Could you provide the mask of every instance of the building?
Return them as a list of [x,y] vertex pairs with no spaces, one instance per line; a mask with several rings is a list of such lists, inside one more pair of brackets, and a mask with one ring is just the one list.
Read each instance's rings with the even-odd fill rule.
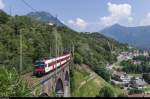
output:
[[130,82],[130,78],[127,73],[123,72],[117,72],[113,73],[112,79],[113,78],[115,80],[122,82],[124,83],[122,84],[128,84]]
[[134,50],[133,55],[135,57],[136,57],[140,55],[139,50]]
[[141,89],[147,84],[144,80],[140,78],[135,78],[137,79],[132,79],[130,82],[130,87],[133,88]]
[[121,54],[118,54],[120,55],[116,58],[121,61],[124,60],[128,60],[133,58],[133,54],[130,52],[121,52]]
[[139,65],[143,62],[135,60],[134,60],[131,62],[135,65]]
[[55,24],[49,22],[48,24],[52,26],[53,25]]
[[144,50],[143,55],[143,56],[148,57],[149,57],[149,55],[148,51]]

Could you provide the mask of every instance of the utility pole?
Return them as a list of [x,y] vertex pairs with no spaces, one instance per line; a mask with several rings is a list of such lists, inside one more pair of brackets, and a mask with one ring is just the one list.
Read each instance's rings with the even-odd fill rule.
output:
[[[56,59],[57,57],[57,46],[58,48],[57,43],[57,34],[55,34],[55,60],[56,58],[55,62],[56,61],[56,68],[55,72],[56,70],[55,75],[57,72],[57,59]],[[53,33],[56,33],[57,32],[55,26],[54,29],[55,32]],[[57,75],[56,74],[56,76],[57,76]]]
[[21,75],[22,67],[22,31],[20,29],[20,73]]
[[[13,19],[11,11],[11,5],[9,9],[11,18],[12,22],[13,20]],[[12,40],[14,36],[13,35],[12,33],[11,35],[11,39],[10,40]],[[11,64],[14,64],[14,57],[13,59]],[[9,59],[8,55],[7,54],[7,59]],[[9,44],[7,45],[8,47],[9,49]],[[11,41],[11,42],[12,42],[13,41]]]
[[49,57],[51,57],[51,45],[49,41]]
[[72,56],[74,59],[74,44],[72,42]]
[[49,57],[53,56],[52,55],[52,47],[53,49],[52,44],[52,39],[50,34],[49,32],[50,37],[49,38]]
[[74,63],[73,65],[74,55],[74,43],[72,41],[71,46],[72,44],[71,49],[72,54],[71,59],[71,65],[73,66],[70,66],[70,70],[74,69]]
[[112,60],[112,48],[109,42],[110,41],[107,41],[109,49],[110,49],[111,57]]
[[[58,51],[58,47],[57,40],[58,42],[57,37],[57,21],[56,23],[56,27],[54,27],[54,31],[55,39],[55,57],[56,61],[55,59],[56,63],[55,77],[56,76],[55,78],[57,79],[57,61]],[[56,17],[57,19],[57,14]]]
[[9,8],[10,12],[11,17],[12,15],[12,6],[10,4],[10,10]]

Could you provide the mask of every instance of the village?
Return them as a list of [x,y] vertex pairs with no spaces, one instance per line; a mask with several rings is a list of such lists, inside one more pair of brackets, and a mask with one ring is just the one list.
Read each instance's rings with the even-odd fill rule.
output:
[[[130,60],[130,64],[132,64],[136,66],[137,65],[142,65],[142,60],[138,59],[140,60],[134,60],[138,57],[143,57],[147,59],[148,64],[150,64],[150,59],[149,52],[145,50],[146,51],[133,50],[135,51],[126,52],[122,52],[118,55],[117,60],[119,60],[115,63],[110,65],[110,64],[107,65],[107,69],[111,71],[111,84],[118,86],[125,91],[128,95],[128,97],[137,97],[135,96],[142,97],[149,97],[150,95],[150,84],[144,80],[143,75],[144,73],[146,74],[145,72],[141,71],[143,72],[137,74],[135,73],[128,73],[122,70],[123,69],[119,67],[121,67],[120,64],[123,60],[125,62],[129,60]],[[150,75],[149,72],[147,74]],[[149,71],[149,69],[147,70]]]

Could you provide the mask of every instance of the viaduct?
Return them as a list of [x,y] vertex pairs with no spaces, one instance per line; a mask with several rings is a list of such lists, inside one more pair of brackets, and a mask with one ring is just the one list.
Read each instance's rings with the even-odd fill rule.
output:
[[30,73],[23,75],[23,79],[24,79],[28,82],[29,86],[30,87],[32,91],[32,95],[36,97],[41,96],[63,97],[70,97],[70,67],[72,66],[70,66],[72,62],[71,63],[71,59],[69,62],[59,68],[58,68],[53,71],[52,71],[49,73],[39,78],[36,77],[31,74],[33,73]]

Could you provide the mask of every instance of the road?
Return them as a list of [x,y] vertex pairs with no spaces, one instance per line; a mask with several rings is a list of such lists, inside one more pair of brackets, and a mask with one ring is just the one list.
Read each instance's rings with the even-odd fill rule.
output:
[[120,62],[124,60],[123,58],[119,58],[119,57],[118,55],[117,60],[115,63],[111,64],[108,66],[107,65],[107,69],[112,70],[114,66],[115,67],[119,67],[117,66],[121,67],[119,66]]

